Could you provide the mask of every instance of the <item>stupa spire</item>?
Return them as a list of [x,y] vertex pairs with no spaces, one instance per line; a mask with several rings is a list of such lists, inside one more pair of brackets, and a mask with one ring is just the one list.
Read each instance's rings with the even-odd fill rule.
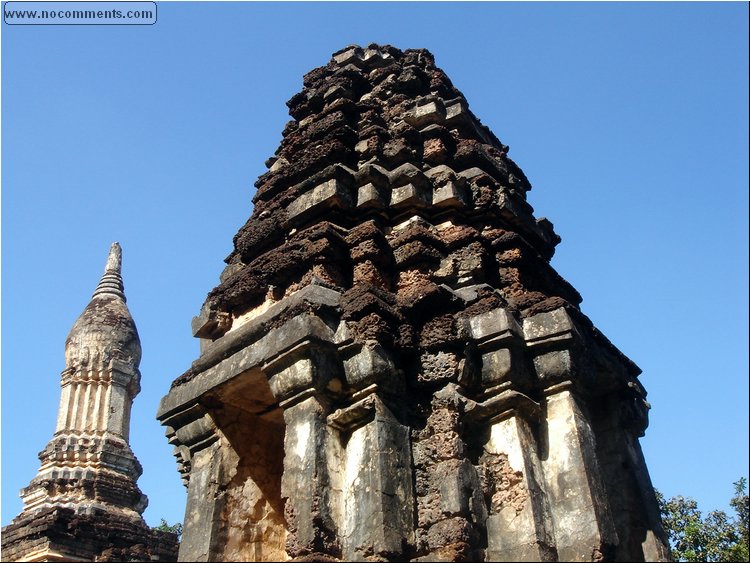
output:
[[[104,366],[114,359],[127,363],[132,372],[137,374],[141,356],[141,347],[136,325],[126,304],[126,299],[121,271],[122,265],[122,249],[116,241],[111,246],[103,275],[93,294],[89,303],[75,323],[68,336],[66,343],[66,363],[68,369],[75,369],[83,365],[98,363]],[[139,376],[133,378],[137,387]]]
[[111,245],[104,273],[89,303],[74,324],[66,341],[66,367],[61,376],[62,389],[55,436],[40,455],[42,463],[38,476],[22,493],[26,506],[68,504],[75,495],[60,494],[57,488],[40,495],[35,482],[68,474],[71,466],[85,472],[90,477],[77,479],[68,489],[85,488],[86,481],[93,476],[94,480],[101,474],[117,473],[120,486],[130,489],[132,494],[121,497],[112,491],[111,498],[106,494],[93,496],[90,500],[140,514],[148,502],[134,483],[143,471],[128,444],[131,406],[134,398],[140,390],[140,342],[135,324],[125,302],[124,287],[121,274],[122,252],[120,245],[116,242]]
[[[133,401],[140,390],[140,342],[135,324],[126,304],[121,272],[122,252],[120,245],[115,242],[111,246],[103,275],[90,301],[71,329],[65,345],[66,366],[61,375],[61,394],[55,434],[39,456],[41,466],[35,478],[21,492],[25,510],[3,531],[3,560],[14,561],[86,560],[91,561],[142,561],[174,558],[176,538],[153,531],[146,524],[141,516],[148,502],[136,483],[143,469],[129,446],[130,413]],[[118,538],[111,538],[114,529]]]
[[122,252],[121,247],[118,242],[114,242],[111,246],[106,264],[104,273],[92,297],[96,297],[102,295],[114,295],[119,297],[125,302],[124,286],[121,274],[122,256]]

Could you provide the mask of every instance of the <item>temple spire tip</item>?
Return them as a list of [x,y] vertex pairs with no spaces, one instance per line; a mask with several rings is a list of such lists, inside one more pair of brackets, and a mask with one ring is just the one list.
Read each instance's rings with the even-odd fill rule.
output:
[[122,250],[119,242],[113,242],[111,246],[103,275],[91,298],[106,294],[118,296],[125,301],[124,286],[121,275],[122,255]]
[[105,268],[105,273],[114,272],[121,274],[122,252],[121,247],[118,242],[113,242],[110,249],[107,261]]

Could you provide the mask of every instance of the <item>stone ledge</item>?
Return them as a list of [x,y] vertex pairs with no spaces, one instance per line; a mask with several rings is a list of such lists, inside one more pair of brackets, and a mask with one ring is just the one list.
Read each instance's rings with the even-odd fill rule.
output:
[[271,363],[276,358],[303,342],[331,343],[334,339],[335,330],[314,314],[300,314],[289,319],[279,326],[268,330],[268,326],[301,304],[332,309],[338,307],[340,296],[338,292],[319,286],[307,286],[269,309],[237,330],[216,341],[194,364],[183,381],[178,380],[171,390],[161,401],[157,416],[158,420],[164,420],[170,415],[189,403],[194,402],[204,393],[228,381],[242,372]]
[[173,382],[172,387],[176,387],[187,382],[196,374],[218,363],[237,351],[249,345],[255,340],[259,339],[262,333],[268,331],[268,325],[291,310],[305,304],[315,307],[334,309],[339,305],[341,294],[331,289],[318,285],[311,284],[288,296],[272,306],[267,310],[234,331],[230,331],[205,347],[200,357],[194,361],[191,367],[188,371]]

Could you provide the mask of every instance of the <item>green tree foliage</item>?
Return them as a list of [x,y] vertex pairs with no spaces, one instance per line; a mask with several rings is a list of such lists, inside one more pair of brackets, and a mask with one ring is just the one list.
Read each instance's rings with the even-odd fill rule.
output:
[[689,497],[678,496],[665,500],[661,493],[656,492],[662,516],[662,521],[670,543],[674,560],[688,562],[726,562],[749,561],[748,540],[748,507],[747,480],[743,478],[734,483],[735,494],[729,503],[737,515],[730,517],[723,511],[712,511],[704,519],[696,501]]
[[177,534],[178,540],[181,536],[183,527],[182,523],[178,522],[171,525],[163,518],[160,519],[160,524],[152,528],[155,530]]

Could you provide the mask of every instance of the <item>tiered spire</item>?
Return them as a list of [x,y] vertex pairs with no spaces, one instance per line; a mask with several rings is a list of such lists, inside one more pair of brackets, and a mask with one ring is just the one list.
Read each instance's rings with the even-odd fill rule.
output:
[[647,422],[647,408],[637,366],[624,357],[578,309],[582,298],[549,264],[559,238],[548,220],[535,218],[525,195],[532,187],[503,144],[477,118],[428,51],[374,45],[342,49],[326,65],[305,74],[302,90],[288,102],[291,117],[268,171],[257,180],[253,214],[237,234],[219,285],[210,292],[192,328],[201,340],[201,356],[174,384],[158,411],[189,487],[181,559],[269,560],[507,561],[660,560],[667,557],[656,501],[638,444]]
[[[72,328],[66,341],[66,361],[68,370],[97,363],[105,370],[113,359],[128,364],[128,370],[137,373],[141,357],[141,345],[136,326],[128,309],[121,272],[122,255],[120,245],[115,242],[111,247],[103,275],[92,296],[91,300]],[[134,378],[136,386],[140,376]]]
[[89,303],[75,323],[66,340],[66,368],[62,373],[62,390],[55,435],[39,456],[42,463],[38,476],[21,492],[27,509],[55,505],[82,507],[82,498],[88,503],[108,509],[126,510],[140,515],[148,502],[135,484],[143,469],[128,445],[131,406],[134,398],[140,389],[140,342],[135,324],[127,307],[121,271],[122,254],[120,245],[115,242],[111,246],[104,273]]
[[121,275],[122,251],[118,242],[114,242],[111,247],[104,273],[99,284],[91,297],[96,297],[102,295],[114,295],[120,298],[125,302],[127,301],[124,292],[124,286]]
[[2,532],[2,561],[175,561],[177,549],[177,535],[150,529],[141,516],[148,502],[135,483],[143,471],[128,443],[131,406],[135,395],[139,392],[141,347],[134,321],[127,307],[121,272],[122,255],[120,245],[115,242],[111,246],[104,273],[89,303],[70,331],[65,346],[66,367],[61,376],[62,391],[55,435],[39,455],[41,466],[35,478],[20,492],[25,508]]
[[[309,72],[304,79],[304,89],[287,103],[293,120],[284,129],[281,145],[267,163],[271,169],[257,180],[253,214],[234,238],[234,245],[222,283],[209,294],[204,310],[213,320],[202,327],[199,335],[216,338],[230,327],[231,320],[264,302],[271,287],[277,297],[317,280],[332,287],[369,293],[383,291],[395,299],[394,310],[404,314],[417,294],[436,292],[431,284],[447,284],[454,289],[482,282],[500,290],[491,294],[521,314],[553,309],[563,304],[576,309],[582,298],[548,265],[559,239],[548,219],[536,219],[525,195],[532,187],[521,169],[507,156],[508,148],[472,114],[467,102],[426,50],[399,50],[389,46],[372,45],[365,49],[353,46],[336,53],[328,65]],[[386,320],[392,333],[419,331],[419,324],[398,314]]]

